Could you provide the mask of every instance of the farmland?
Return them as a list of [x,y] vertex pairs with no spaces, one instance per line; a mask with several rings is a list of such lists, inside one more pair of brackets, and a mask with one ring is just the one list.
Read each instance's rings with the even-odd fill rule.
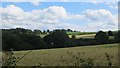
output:
[[[16,64],[19,66],[36,66],[34,65],[38,66],[37,65],[54,66],[72,66],[74,61],[75,60],[71,61],[70,61],[71,59],[69,55],[68,56],[67,52],[71,52],[76,55],[78,54],[76,53],[80,53],[82,55],[79,57],[89,58],[89,57],[93,59],[94,59],[96,65],[99,64],[101,66],[105,66],[107,65],[107,61],[105,56],[105,52],[108,53],[109,56],[112,57],[112,61],[111,59],[113,65],[115,66],[118,65],[118,44],[105,44],[107,45],[103,45],[87,46],[75,47],[65,48],[49,49],[38,50],[34,50],[27,55]],[[20,57],[24,55],[24,54],[29,51],[15,51],[14,53],[16,57]],[[64,62],[63,64],[63,60],[67,61],[66,62],[66,63]]]
[[[52,33],[46,33],[46,34],[43,34],[43,33],[36,33],[34,31],[30,33],[26,29],[21,29],[20,27],[19,30],[22,31],[18,33],[16,33],[16,30],[18,30],[18,29],[14,29],[14,30],[10,29],[9,30],[3,30],[4,32],[3,32],[3,38],[6,42],[3,42],[4,44],[6,44],[4,45],[4,48],[3,48],[5,51],[7,48],[8,50],[13,50],[14,51],[14,56],[19,59],[20,57],[23,57],[22,59],[21,58],[19,62],[17,62],[17,64],[18,66],[75,66],[77,62],[78,65],[77,66],[80,66],[80,64],[78,64],[79,63],[81,62],[81,58],[82,60],[85,60],[85,64],[87,62],[90,60],[90,63],[93,63],[96,66],[105,66],[108,65],[110,63],[110,67],[112,65],[112,66],[117,66],[118,65],[118,44],[117,44],[119,42],[117,37],[119,34],[115,34],[115,35],[108,35],[109,34],[102,31],[100,31],[96,33],[90,32],[89,34],[88,32],[81,33],[81,32],[66,32],[61,30],[57,30],[52,32]],[[8,59],[6,58],[7,56],[4,56],[4,53],[3,53],[3,58],[5,61],[8,61],[9,58]],[[7,55],[10,55],[6,52]],[[30,53],[28,53],[30,49]],[[25,57],[22,56],[26,55]],[[26,55],[27,52],[28,54]],[[24,32],[22,32],[24,30]],[[94,37],[96,38],[94,39]],[[16,42],[14,42],[15,40]],[[6,42],[8,42],[7,44]],[[7,45],[6,47],[5,45]],[[16,47],[16,45],[18,46]],[[9,46],[11,46],[11,48]]]
[[[94,38],[95,34],[95,32],[67,32],[67,33],[71,39],[72,35],[75,35],[77,39],[80,38]],[[42,38],[46,36],[47,35],[49,34],[40,34],[39,36]]]

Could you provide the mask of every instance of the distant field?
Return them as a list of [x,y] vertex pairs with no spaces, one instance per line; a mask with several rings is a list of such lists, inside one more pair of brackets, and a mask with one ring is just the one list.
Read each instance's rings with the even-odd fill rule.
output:
[[[94,38],[95,34],[95,32],[67,32],[67,33],[71,39],[72,35],[75,35],[77,39],[80,38]],[[42,38],[46,36],[48,34],[41,34],[40,37]]]
[[91,34],[95,34],[97,32],[67,32],[68,35],[86,35]]
[[41,34],[40,37],[43,38],[48,34]]
[[[92,38],[93,39],[95,35],[96,34],[87,34],[83,35],[75,35],[77,39],[82,38]],[[72,36],[73,35],[69,35],[70,39]]]
[[[94,39],[95,35],[96,34],[85,34],[81,35],[83,34],[78,35],[80,34],[74,36],[76,36],[76,39],[83,38],[89,38]],[[41,37],[42,38],[46,36],[48,34],[44,34],[40,35]],[[114,36],[109,36],[110,39],[114,39]],[[72,36],[70,33],[69,35],[70,39]]]
[[[80,56],[86,58],[87,58],[91,57],[90,58],[94,59],[95,63],[101,64],[99,65],[101,66],[105,66],[107,65],[107,61],[105,56],[105,52],[107,52],[108,53],[111,58],[112,56],[112,62],[114,66],[118,65],[118,44],[108,44],[106,45],[87,46],[75,47],[65,48],[51,49],[35,50],[34,50],[31,52],[21,60],[19,61],[17,65],[22,66],[27,66],[40,65],[40,64],[48,66],[72,66],[74,61],[71,61],[70,63],[69,59],[70,61],[70,56],[68,56],[67,52],[71,52],[76,55],[77,55],[77,53],[83,54],[83,53],[85,54]],[[20,57],[24,55],[24,54],[29,51],[16,51],[14,52],[16,57]],[[67,63],[63,63],[63,59],[64,60],[68,61]]]

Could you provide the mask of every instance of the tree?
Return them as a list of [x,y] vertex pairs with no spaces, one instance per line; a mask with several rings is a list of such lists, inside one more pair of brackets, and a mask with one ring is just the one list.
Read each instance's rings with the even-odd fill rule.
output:
[[114,37],[115,42],[120,43],[120,30],[115,34],[115,39]]
[[35,49],[41,49],[46,48],[45,43],[41,37],[39,36],[32,35],[30,39],[30,43],[34,48]]
[[47,30],[47,33],[50,33],[50,30]]
[[62,29],[60,30],[66,32],[68,30]]
[[43,32],[41,30],[35,29],[33,33],[37,35],[41,34]]
[[109,36],[104,32],[102,31],[99,31],[97,34],[96,32],[95,39],[98,44],[103,44],[108,43]]
[[4,50],[8,50],[12,49],[16,50],[17,47],[21,45],[20,42],[21,44],[20,38],[14,34],[12,33],[10,33],[10,31],[3,30],[2,33],[2,44],[3,42],[2,49]]
[[43,34],[47,34],[47,32],[45,30],[41,33]]
[[113,36],[113,32],[110,30],[109,29],[108,34],[109,36]]
[[72,30],[71,29],[67,29],[68,32],[72,32]]
[[65,47],[70,45],[70,41],[69,37],[66,33],[65,31],[59,30],[55,30],[50,34],[48,35],[43,38],[46,43],[46,45],[48,45],[52,47]]
[[76,39],[76,35],[72,35],[71,39],[72,37],[72,39]]
[[45,48],[45,44],[42,38],[41,37],[34,34],[32,34],[34,33],[30,31],[32,30],[18,28],[16,29],[2,29],[2,45],[3,43],[2,48],[4,50],[11,50],[9,49],[18,50],[23,50],[38,49]]

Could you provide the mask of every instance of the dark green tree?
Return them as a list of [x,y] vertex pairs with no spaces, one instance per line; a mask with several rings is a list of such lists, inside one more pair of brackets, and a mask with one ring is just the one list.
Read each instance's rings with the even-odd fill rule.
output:
[[99,31],[97,34],[96,32],[95,39],[98,44],[103,44],[108,43],[109,37],[106,33],[107,32]]
[[50,33],[50,30],[48,28],[47,33]]
[[115,34],[115,39],[114,37],[115,42],[120,43],[120,30]]
[[39,35],[43,32],[41,30],[35,29],[33,33],[37,35]]
[[38,49],[45,48],[45,44],[42,38],[41,37],[36,35],[31,32],[31,30],[18,28],[16,29],[2,29],[2,49],[5,50],[11,50],[9,49],[18,50],[23,50]]
[[47,45],[50,45],[52,47],[65,47],[70,45],[70,41],[69,37],[66,33],[65,31],[59,30],[55,30],[50,34],[48,35],[43,38]]
[[109,36],[113,36],[113,32],[110,30],[109,29],[108,34]]
[[71,29],[67,29],[68,32],[72,32],[72,30]]

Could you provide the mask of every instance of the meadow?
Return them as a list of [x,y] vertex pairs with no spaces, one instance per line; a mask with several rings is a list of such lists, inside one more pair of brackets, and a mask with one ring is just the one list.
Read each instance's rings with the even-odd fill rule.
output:
[[[107,62],[105,54],[106,53],[111,57],[111,61],[113,66],[117,66],[118,64],[118,44],[106,44],[104,45],[85,46],[75,47],[64,48],[48,49],[37,50],[33,50],[27,55],[16,64],[19,66],[39,66],[37,65],[44,66],[74,66],[74,61],[76,60],[72,60],[72,59],[68,54],[68,52],[70,52],[75,55],[80,54],[79,58],[89,58],[94,59],[94,61],[95,65],[106,66],[107,64]],[[29,51],[29,50],[27,51],[14,51],[15,56],[18,57],[22,57],[25,53]]]
[[[75,35],[77,39],[82,38],[94,38],[95,34],[95,32],[67,32],[67,33],[71,39],[72,35]],[[49,34],[40,34],[39,36],[42,38],[46,36],[47,35]]]

